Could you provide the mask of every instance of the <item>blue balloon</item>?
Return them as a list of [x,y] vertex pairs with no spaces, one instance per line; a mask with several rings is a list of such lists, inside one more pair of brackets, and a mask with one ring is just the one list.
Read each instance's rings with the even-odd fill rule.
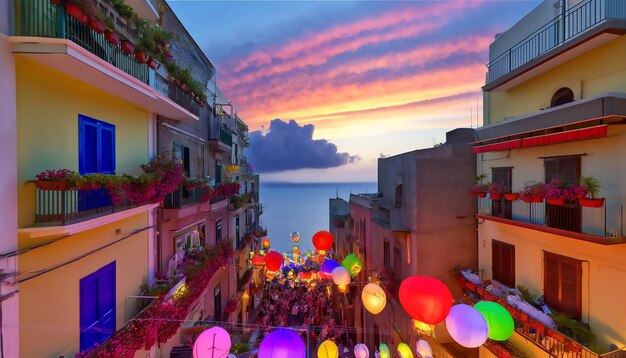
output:
[[321,267],[321,271],[329,274],[333,271],[332,270],[340,265],[337,261],[330,259],[328,259],[324,261]]
[[306,348],[304,343],[298,334],[291,330],[280,328],[272,332],[264,338],[259,347],[258,354],[258,358],[305,358],[306,354]]

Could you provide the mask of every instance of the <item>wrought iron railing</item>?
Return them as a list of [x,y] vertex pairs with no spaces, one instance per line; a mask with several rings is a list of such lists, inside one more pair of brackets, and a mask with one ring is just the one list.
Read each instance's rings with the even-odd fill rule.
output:
[[[495,202],[488,198],[478,198],[478,214],[503,218],[539,226],[559,229],[591,235],[603,238],[616,238],[624,236],[623,228],[624,218],[623,204],[607,198],[603,206],[599,208],[592,208],[582,207],[576,202],[570,202],[562,206],[549,205],[544,201],[536,203],[529,203],[519,200],[508,202],[503,198]],[[503,210],[502,208],[510,205],[510,210]]]
[[157,73],[155,77],[155,86],[159,91],[179,105],[187,110],[194,115],[199,116],[200,112],[200,107],[198,103],[194,100],[185,92],[177,85],[173,83]]
[[123,200],[118,203],[113,203],[107,189],[81,190],[44,190],[36,188],[36,202],[35,223],[40,226],[57,225],[66,225],[110,214],[128,209],[134,206],[130,202]]
[[584,32],[610,19],[626,19],[626,8],[622,0],[586,0],[569,9],[563,14],[553,19],[489,63],[488,68],[487,80],[488,84],[494,81],[538,57],[574,38]]
[[15,33],[19,36],[28,36],[62,38],[69,39],[102,59],[148,85],[149,81],[149,69],[147,65],[136,61],[133,57],[123,52],[119,45],[114,45],[106,40],[104,34],[98,34],[72,16],[67,15],[62,4],[54,4],[48,0],[15,0],[15,12],[16,16],[15,27]]
[[230,146],[232,145],[232,134],[225,129],[224,128],[220,128],[220,135],[219,140],[224,143]]
[[173,192],[167,195],[162,206],[166,209],[179,209],[189,205],[196,204],[208,200],[207,194],[205,188],[197,188],[188,190],[183,187],[181,187]]

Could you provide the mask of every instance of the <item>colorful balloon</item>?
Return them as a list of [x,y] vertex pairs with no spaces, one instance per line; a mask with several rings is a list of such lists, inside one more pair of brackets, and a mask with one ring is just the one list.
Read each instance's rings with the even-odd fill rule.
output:
[[415,349],[419,356],[423,358],[432,358],[433,354],[432,349],[428,342],[422,339],[421,339],[416,343],[416,347]]
[[380,343],[379,346],[379,352],[380,358],[391,358],[390,350],[389,350],[388,346],[384,343]]
[[401,284],[399,291],[400,302],[405,311],[414,319],[429,324],[436,324],[444,320],[448,314],[451,308],[453,300],[451,292],[444,283],[432,277],[420,276],[412,276],[405,279]]
[[275,251],[269,251],[265,256],[265,261],[267,270],[271,272],[274,272],[280,269],[283,259],[282,255],[279,252]]
[[506,308],[496,302],[486,301],[482,301],[475,304],[474,308],[478,310],[487,322],[488,328],[488,337],[493,340],[500,341],[504,341],[510,338],[513,333],[515,327],[513,318]]
[[333,269],[336,267],[340,266],[339,263],[334,260],[330,259],[326,259],[321,266],[320,271],[322,274],[322,278],[327,279],[332,279],[332,275],[331,274]]
[[337,285],[340,292],[345,292],[347,289],[347,287],[351,280],[350,275],[347,270],[343,267],[341,266],[337,266],[339,267],[334,268],[331,274],[333,279],[333,282]]
[[352,253],[352,254],[347,255],[342,262],[341,265],[347,269],[350,273],[353,278],[357,276],[361,270],[362,268],[362,262],[358,256],[356,254]]
[[334,239],[331,233],[327,231],[319,231],[314,234],[312,240],[315,247],[321,255],[324,255],[326,250],[328,250],[333,246]]
[[354,348],[354,352],[355,358],[368,358],[369,356],[369,350],[365,344],[359,343]]
[[306,348],[304,343],[298,334],[290,330],[280,328],[275,330],[265,337],[261,343],[258,350],[258,358],[306,358]]
[[261,242],[262,246],[262,248],[266,250],[269,249],[270,245],[270,241],[269,238],[265,237],[266,238],[263,238]]
[[255,255],[254,255],[251,261],[253,266],[259,268],[265,265],[265,261],[263,257],[261,255],[257,254]]
[[299,242],[300,238],[300,234],[297,232],[292,232],[290,235],[291,240],[296,243]]
[[384,291],[381,287],[376,284],[372,283],[368,283],[362,290],[362,298],[363,304],[367,311],[373,314],[377,314],[383,311],[385,307],[386,303],[386,295]]
[[195,341],[193,348],[193,358],[224,358],[228,356],[231,346],[231,340],[228,332],[220,327],[216,326],[202,332]]
[[475,348],[484,344],[488,337],[488,326],[486,321],[482,315],[477,309],[465,304],[457,304],[451,308],[448,316],[445,320],[447,329],[451,337],[459,344],[468,348]]
[[328,340],[326,340],[318,347],[317,356],[319,358],[338,358],[338,348],[336,344],[332,341]]
[[415,358],[411,349],[407,344],[402,342],[398,344],[397,351],[400,357],[403,358]]

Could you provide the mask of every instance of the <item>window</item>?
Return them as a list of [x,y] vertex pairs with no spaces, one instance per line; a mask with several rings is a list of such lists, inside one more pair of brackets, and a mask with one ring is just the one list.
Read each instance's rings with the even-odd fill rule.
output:
[[383,239],[384,265],[385,267],[390,268],[390,244],[388,240],[387,239]]
[[111,124],[82,115],[78,115],[79,127],[79,170],[80,174],[100,173],[107,174],[115,174],[115,126]]
[[217,284],[214,289],[214,317],[213,317],[215,321],[221,321],[222,316],[221,293],[221,284]]
[[237,249],[241,247],[240,232],[240,218],[238,214],[235,218],[235,235]]
[[189,148],[180,144],[174,143],[173,150],[174,155],[176,159],[182,161],[184,166],[184,171],[187,177],[191,177],[190,168],[190,152]]
[[582,261],[548,252],[544,252],[544,298],[546,303],[557,310],[567,314],[579,321],[581,317],[582,299]]
[[[511,192],[512,184],[512,167],[498,167],[496,168],[492,168],[492,183],[499,183],[503,188],[503,193]],[[500,200],[492,200],[492,215],[498,217],[509,219],[513,218],[512,217],[512,201],[506,200],[502,196]]]
[[513,288],[515,287],[515,246],[513,245],[502,242],[496,240],[492,240],[492,276],[494,280],[498,281],[507,286]]
[[116,326],[116,312],[115,305],[116,301],[115,297],[116,291],[116,275],[115,262],[112,262],[93,273],[81,279],[80,284],[80,350],[84,351],[91,348],[94,344],[103,342],[107,339],[115,332]]
[[570,88],[564,87],[556,91],[551,100],[551,107],[553,107],[568,103],[574,101],[574,96],[573,92]]
[[216,243],[217,243],[221,242],[222,238],[222,220],[218,220],[216,223],[216,227],[215,232]]
[[215,184],[221,184],[222,180],[222,174],[221,176],[222,168],[222,161],[220,160],[216,160],[215,163]]
[[[545,212],[547,226],[575,232],[581,232],[582,216],[582,209],[577,201],[571,201],[562,206],[547,204]],[[547,183],[556,178],[561,180],[568,184],[577,183],[580,177],[580,155],[571,156],[544,158],[545,182]]]

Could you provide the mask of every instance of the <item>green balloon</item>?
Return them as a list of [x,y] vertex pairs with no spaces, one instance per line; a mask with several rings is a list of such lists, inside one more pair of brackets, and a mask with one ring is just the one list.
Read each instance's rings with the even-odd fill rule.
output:
[[362,266],[362,262],[356,254],[352,253],[352,254],[347,255],[342,262],[341,265],[342,266],[347,269],[350,274],[353,278],[357,276],[361,270],[363,265]]
[[380,358],[391,358],[391,355],[388,346],[384,343],[380,343],[379,346],[379,352]]
[[478,310],[487,322],[488,326],[488,337],[493,340],[498,341],[504,341],[510,338],[514,330],[514,321],[512,317],[505,307],[495,302],[487,301],[482,301],[475,304],[474,308]]

